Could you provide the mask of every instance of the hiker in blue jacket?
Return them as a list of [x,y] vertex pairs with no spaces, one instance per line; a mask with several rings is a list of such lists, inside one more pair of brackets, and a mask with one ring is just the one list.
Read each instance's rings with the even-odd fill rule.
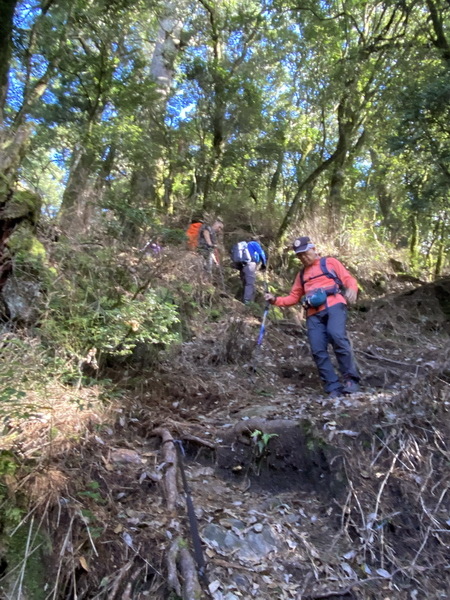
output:
[[244,287],[243,292],[243,303],[246,304],[254,300],[256,290],[255,286],[256,282],[256,274],[259,266],[261,271],[265,271],[267,264],[267,258],[264,250],[257,240],[252,240],[248,242],[240,242],[233,247],[232,252],[232,258],[234,265],[240,271],[240,278]]

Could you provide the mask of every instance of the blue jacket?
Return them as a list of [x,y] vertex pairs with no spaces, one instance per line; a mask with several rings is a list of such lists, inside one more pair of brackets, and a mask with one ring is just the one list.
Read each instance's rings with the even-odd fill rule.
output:
[[266,255],[263,249],[259,243],[255,241],[251,241],[246,244],[252,258],[252,262],[261,263],[265,267],[267,263]]

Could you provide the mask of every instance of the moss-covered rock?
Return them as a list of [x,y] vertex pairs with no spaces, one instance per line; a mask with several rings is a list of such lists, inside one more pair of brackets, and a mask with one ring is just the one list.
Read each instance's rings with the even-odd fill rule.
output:
[[46,252],[44,246],[35,236],[32,230],[26,221],[17,226],[9,237],[6,243],[8,250],[15,263],[20,263],[21,266],[28,265],[38,267],[43,266],[46,262]]
[[0,224],[2,224],[6,239],[1,250],[3,264],[9,265],[10,273],[5,277],[1,293],[1,299],[6,309],[2,311],[7,317],[19,322],[34,323],[39,316],[39,308],[42,289],[47,287],[55,278],[56,272],[48,263],[45,246],[35,236],[35,225],[40,214],[41,201],[38,195],[26,190],[17,190],[0,212]]
[[1,216],[4,219],[12,220],[19,219],[25,219],[29,221],[33,224],[36,224],[41,210],[42,201],[39,195],[29,190],[15,190],[11,198],[7,201],[2,211]]

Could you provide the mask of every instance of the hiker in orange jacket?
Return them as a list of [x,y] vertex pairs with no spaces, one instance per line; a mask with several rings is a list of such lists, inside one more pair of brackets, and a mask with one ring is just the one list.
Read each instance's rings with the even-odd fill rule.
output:
[[[357,282],[340,261],[333,257],[321,258],[310,238],[305,236],[295,239],[293,247],[294,251],[304,267],[297,275],[289,295],[282,297],[277,297],[270,293],[265,294],[265,299],[273,305],[281,307],[301,303],[306,311],[307,334],[312,354],[327,393],[334,398],[344,394],[349,394],[359,391],[359,376],[350,343],[346,332],[347,302],[356,302],[358,287]],[[332,345],[343,381],[341,382],[332,364],[328,350],[328,343]]]

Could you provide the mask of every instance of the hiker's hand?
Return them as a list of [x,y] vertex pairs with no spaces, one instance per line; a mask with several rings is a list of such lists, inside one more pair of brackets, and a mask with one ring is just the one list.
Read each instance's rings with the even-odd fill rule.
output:
[[270,293],[266,293],[265,292],[264,297],[267,302],[273,303],[275,301],[276,297],[274,294]]
[[352,304],[352,303],[356,302],[357,296],[357,290],[347,288],[344,293],[344,295],[348,302]]

